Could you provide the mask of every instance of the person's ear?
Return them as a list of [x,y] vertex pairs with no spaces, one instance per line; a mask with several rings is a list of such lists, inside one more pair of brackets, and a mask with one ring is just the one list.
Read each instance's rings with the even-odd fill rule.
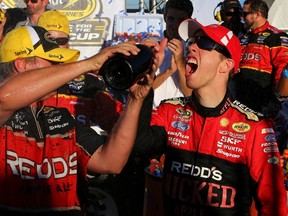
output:
[[223,73],[229,72],[233,69],[235,64],[233,60],[229,58],[225,58],[220,64],[220,72]]
[[26,63],[24,59],[22,58],[17,58],[19,59],[15,59],[14,62],[14,66],[17,72],[21,73],[22,72],[26,71]]

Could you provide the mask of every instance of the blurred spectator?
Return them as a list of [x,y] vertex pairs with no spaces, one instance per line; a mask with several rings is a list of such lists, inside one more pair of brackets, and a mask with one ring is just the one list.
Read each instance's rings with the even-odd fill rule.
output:
[[215,17],[216,21],[222,22],[221,25],[222,25],[233,31],[233,32],[238,38],[242,38],[246,33],[246,29],[244,28],[244,24],[242,21],[242,7],[239,1],[240,0],[224,0],[221,4],[220,10]]
[[16,27],[21,26],[33,25],[37,25],[38,20],[41,15],[48,9],[49,0],[24,0],[25,5],[26,3],[26,8],[24,9],[26,13],[26,20],[18,22],[16,26]]
[[5,15],[7,19],[6,23],[4,27],[4,31],[3,33],[4,37],[8,32],[12,30],[16,27],[17,23],[27,20],[26,9],[24,8],[9,8],[5,10]]
[[1,19],[0,30],[0,45],[5,35],[10,31],[16,27],[16,25],[18,22],[26,20],[26,14],[23,8],[10,8],[6,9],[1,9],[0,14]]
[[7,19],[2,32],[1,31],[0,39],[3,40],[3,39],[7,33],[15,28],[15,27],[29,25],[36,25],[39,17],[44,12],[49,9],[48,8],[49,0],[24,0],[25,5],[26,3],[26,8],[16,8],[18,7],[5,9],[5,15],[6,19]]
[[191,0],[168,0],[165,5],[164,10],[164,20],[166,24],[166,29],[164,32],[164,37],[160,43],[163,46],[167,46],[165,50],[165,56],[163,62],[160,67],[156,74],[157,76],[153,85],[154,91],[155,91],[153,107],[155,107],[164,99],[182,96],[190,96],[193,91],[186,86],[185,76],[184,47],[184,43],[181,39],[178,33],[178,27],[181,22],[187,18],[191,18],[193,11],[193,6]]
[[41,14],[38,20],[37,25],[42,27],[46,29],[51,35],[52,37],[60,47],[63,47],[68,48],[69,46],[69,42],[70,38],[69,33],[70,35],[70,23],[66,15],[56,10],[48,10],[50,11],[46,11]]

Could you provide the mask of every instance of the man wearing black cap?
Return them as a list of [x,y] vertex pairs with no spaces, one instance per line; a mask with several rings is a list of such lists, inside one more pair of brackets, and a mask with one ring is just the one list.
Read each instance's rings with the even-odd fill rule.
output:
[[222,25],[233,31],[233,32],[238,38],[242,38],[246,33],[246,30],[242,21],[242,8],[240,2],[237,0],[224,0],[221,5],[220,14],[222,23],[220,24]]
[[193,89],[192,96],[188,98],[181,98],[163,101],[155,110],[151,110],[152,97],[148,97],[147,104],[142,107],[136,141],[134,150],[142,154],[154,154],[165,153],[165,159],[163,175],[163,189],[165,216],[186,216],[195,215],[199,216],[250,215],[250,207],[254,196],[259,215],[287,216],[286,193],[283,183],[282,171],[279,164],[280,156],[275,140],[275,136],[271,119],[264,118],[262,114],[255,112],[232,97],[227,87],[232,72],[237,70],[240,62],[241,50],[239,39],[234,35],[232,31],[220,25],[215,24],[204,26],[194,20],[190,19],[180,23],[179,30],[180,37],[187,42],[186,70],[185,74],[187,86]]

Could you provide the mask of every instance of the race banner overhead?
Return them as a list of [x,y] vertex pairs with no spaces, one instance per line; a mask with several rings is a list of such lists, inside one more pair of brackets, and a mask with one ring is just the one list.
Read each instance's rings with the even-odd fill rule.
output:
[[[58,10],[66,15],[70,21],[70,32],[71,30],[70,38],[71,36],[70,46],[74,48],[79,49],[81,52],[80,60],[81,59],[88,57],[98,52],[102,45],[104,40],[106,40],[112,37],[114,15],[119,14],[125,14],[125,0],[50,0],[48,7],[50,9]],[[24,8],[26,7],[23,0],[3,0],[4,5],[8,8],[13,8],[17,7]]]

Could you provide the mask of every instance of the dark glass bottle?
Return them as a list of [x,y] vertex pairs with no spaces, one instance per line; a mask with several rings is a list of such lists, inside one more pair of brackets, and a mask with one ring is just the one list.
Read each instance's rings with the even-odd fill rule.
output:
[[117,54],[107,60],[100,69],[99,74],[102,75],[104,80],[107,85],[116,90],[124,90],[130,87],[141,78],[148,72],[152,64],[153,58],[153,53],[152,49],[145,45],[141,44],[136,45],[141,51],[136,55],[126,56],[122,54]]

